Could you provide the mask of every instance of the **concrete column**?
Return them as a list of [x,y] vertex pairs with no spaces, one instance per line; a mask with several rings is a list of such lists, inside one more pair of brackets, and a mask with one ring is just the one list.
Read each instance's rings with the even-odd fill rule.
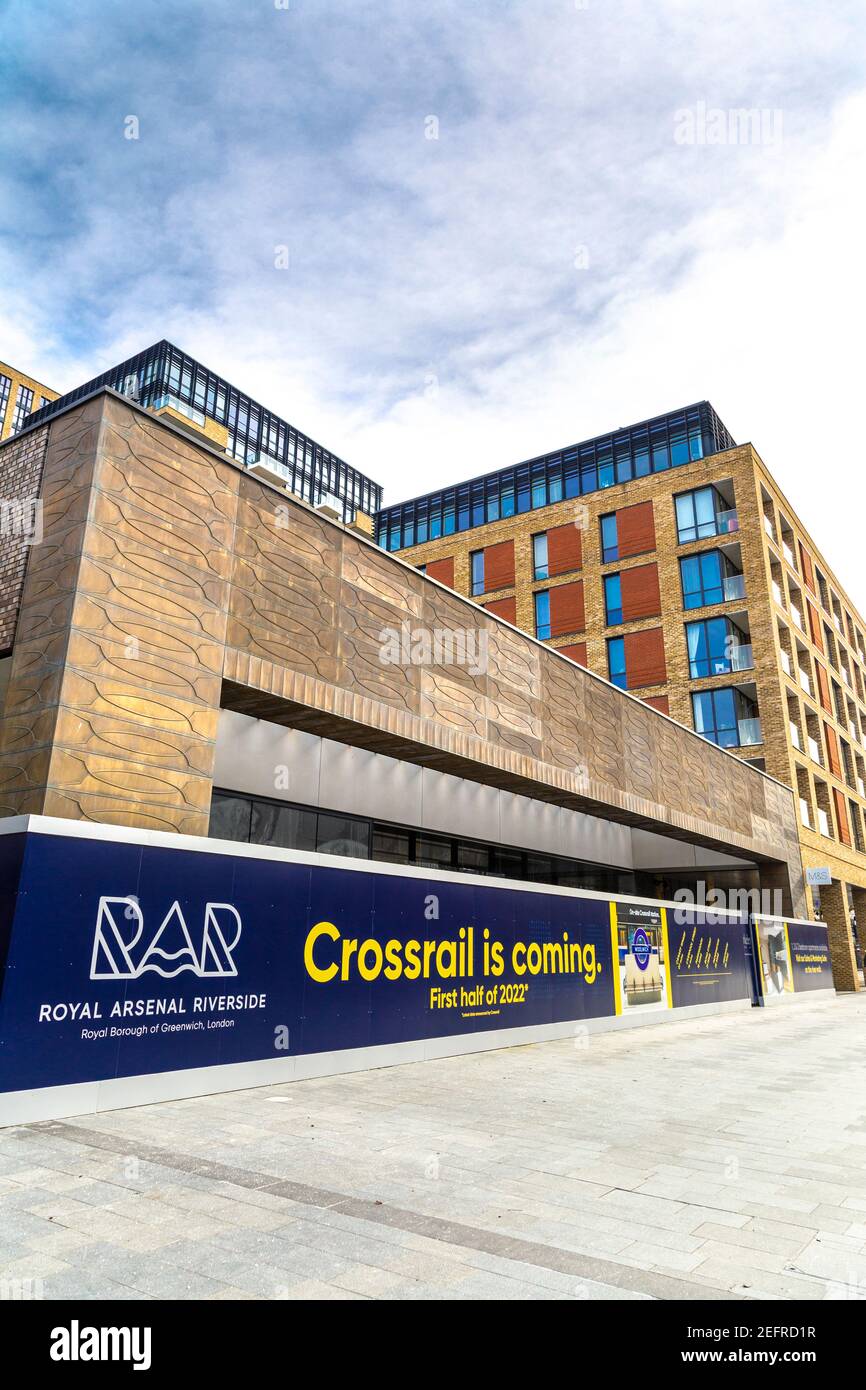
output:
[[835,986],[838,991],[848,992],[860,990],[860,982],[849,916],[846,885],[838,880],[833,880],[832,884],[820,887],[822,916],[828,927],[829,946]]

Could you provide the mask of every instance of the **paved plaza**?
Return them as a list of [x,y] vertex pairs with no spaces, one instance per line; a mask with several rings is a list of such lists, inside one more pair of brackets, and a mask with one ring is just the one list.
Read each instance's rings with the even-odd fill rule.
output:
[[866,996],[859,995],[643,1028],[177,1102],[0,1131],[0,1288],[6,1298],[331,1299],[864,1298],[866,1287]]

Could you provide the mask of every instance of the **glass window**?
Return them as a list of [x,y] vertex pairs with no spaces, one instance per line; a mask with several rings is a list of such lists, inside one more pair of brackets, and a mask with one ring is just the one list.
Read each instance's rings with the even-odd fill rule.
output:
[[473,597],[484,593],[484,551],[481,550],[470,553],[471,579],[471,593]]
[[563,499],[561,464],[552,465],[550,474],[548,480],[548,500],[551,505]]
[[533,509],[545,506],[547,503],[547,493],[546,480],[543,474],[539,475],[535,474],[532,481],[532,507]]
[[731,688],[693,693],[692,698],[694,725],[697,732],[710,741],[722,747],[735,747],[739,745],[739,739],[735,698],[735,693]]
[[609,626],[623,622],[620,574],[605,576],[603,580],[606,616],[606,621]]
[[623,689],[627,689],[627,683],[624,638],[614,638],[607,641],[609,679],[612,683]]
[[616,512],[600,517],[602,561],[606,562],[618,560],[618,536]]
[[291,849],[312,851],[316,849],[316,812],[259,801],[253,801],[250,838],[252,843]]
[[684,608],[691,609],[724,602],[724,566],[721,554],[716,550],[680,559],[680,568]]
[[689,461],[689,449],[685,426],[684,424],[671,429],[671,464],[675,467],[685,464]]
[[707,487],[677,496],[675,500],[678,535],[679,542],[683,543],[715,535],[717,534],[716,516],[718,495],[713,487]]
[[515,512],[515,499],[513,482],[509,482],[502,485],[501,498],[501,510],[503,518],[513,516]]
[[373,831],[372,848],[372,859],[385,862],[408,864],[410,860],[410,836],[409,831],[394,827],[376,826]]
[[720,617],[686,624],[686,634],[691,679],[730,673],[731,659],[729,641],[732,631],[731,626],[726,618]]
[[416,842],[415,863],[422,866],[437,868],[450,868],[452,863],[452,844],[449,839],[423,835],[417,835]]
[[440,538],[442,529],[442,522],[441,513],[438,511],[431,513],[429,520],[429,536],[431,540]]
[[250,825],[252,804],[250,799],[213,792],[208,833],[211,838],[248,842],[250,837]]
[[540,640],[547,640],[551,637],[550,614],[550,600],[549,591],[541,591],[534,594],[535,614],[535,635]]
[[546,532],[538,534],[533,537],[533,564],[535,581],[548,579],[548,538]]
[[488,873],[490,868],[490,851],[487,846],[468,842],[458,842],[457,849],[457,866],[461,871],[482,874]]
[[577,497],[580,493],[580,479],[577,455],[566,455],[564,467],[565,475],[565,497],[570,498]]
[[598,485],[600,489],[612,486],[615,482],[615,478],[612,451],[610,444],[599,445],[598,458]]
[[443,526],[443,534],[448,535],[453,534],[455,530],[455,502],[453,496],[444,503]]
[[321,853],[350,857],[369,858],[370,828],[369,822],[327,814],[319,814],[318,819],[316,850]]

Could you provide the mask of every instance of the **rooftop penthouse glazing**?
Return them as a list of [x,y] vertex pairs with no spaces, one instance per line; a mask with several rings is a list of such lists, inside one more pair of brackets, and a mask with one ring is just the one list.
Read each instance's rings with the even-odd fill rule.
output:
[[704,401],[568,447],[381,510],[377,517],[376,536],[381,547],[394,551],[542,507],[675,467],[735,447],[735,441],[708,401]]
[[[164,339],[26,417],[26,428],[42,423],[106,385],[152,409],[198,427],[231,456],[247,466],[262,465],[296,495],[314,506],[328,505],[349,523],[358,510],[372,516],[381,505],[382,489],[377,484]],[[211,421],[217,429],[206,428]]]

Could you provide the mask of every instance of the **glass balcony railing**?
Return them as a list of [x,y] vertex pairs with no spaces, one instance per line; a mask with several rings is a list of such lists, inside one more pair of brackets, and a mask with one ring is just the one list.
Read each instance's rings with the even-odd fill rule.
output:
[[166,394],[153,402],[151,408],[155,412],[168,408],[181,415],[198,425],[204,426],[206,419],[204,412],[197,410],[176,396]]
[[796,626],[802,631],[805,631],[804,627],[802,613],[799,609],[792,604],[791,607],[791,615]]
[[716,534],[721,535],[733,533],[739,531],[739,523],[737,509],[733,509],[724,510],[716,513],[715,519],[716,525]]
[[761,721],[759,717],[738,719],[739,746],[747,746],[760,744],[762,740]]
[[864,784],[864,780],[858,776],[856,780],[857,790],[860,796],[866,798],[866,784]]
[[785,559],[791,568],[795,568],[794,554],[790,546],[784,541],[782,543],[782,551]]
[[798,675],[799,684],[805,693],[811,696],[812,694],[812,687],[811,680],[808,674],[800,668]]
[[822,765],[821,753],[817,741],[810,736],[807,739],[808,751],[812,761],[819,765]]
[[784,602],[781,587],[776,581],[771,581],[771,587],[774,600],[779,607],[784,607]]
[[792,672],[792,667],[791,660],[787,652],[782,647],[780,650],[780,659],[782,667],[785,673],[790,676]]
[[802,742],[798,726],[792,722],[789,721],[789,728],[792,745],[801,752],[802,750]]
[[840,670],[842,678],[846,685],[850,688],[851,686],[851,681],[850,674],[844,666],[840,666]]
[[723,581],[723,589],[725,601],[740,599],[745,598],[745,579],[743,574],[733,574],[725,577]]
[[802,824],[806,827],[811,829],[812,827],[809,804],[807,800],[801,797],[799,799],[800,815]]
[[247,468],[258,466],[266,469],[277,476],[287,481],[291,481],[291,471],[282,461],[262,451],[249,454],[246,464]]
[[830,833],[829,822],[827,813],[819,807],[817,810],[818,826],[822,835],[829,837]]
[[752,669],[754,667],[753,650],[752,645],[744,643],[732,648],[730,656],[730,667],[732,671],[738,672]]
[[765,532],[770,539],[775,543],[776,541],[774,525],[771,519],[764,514],[763,520]]

